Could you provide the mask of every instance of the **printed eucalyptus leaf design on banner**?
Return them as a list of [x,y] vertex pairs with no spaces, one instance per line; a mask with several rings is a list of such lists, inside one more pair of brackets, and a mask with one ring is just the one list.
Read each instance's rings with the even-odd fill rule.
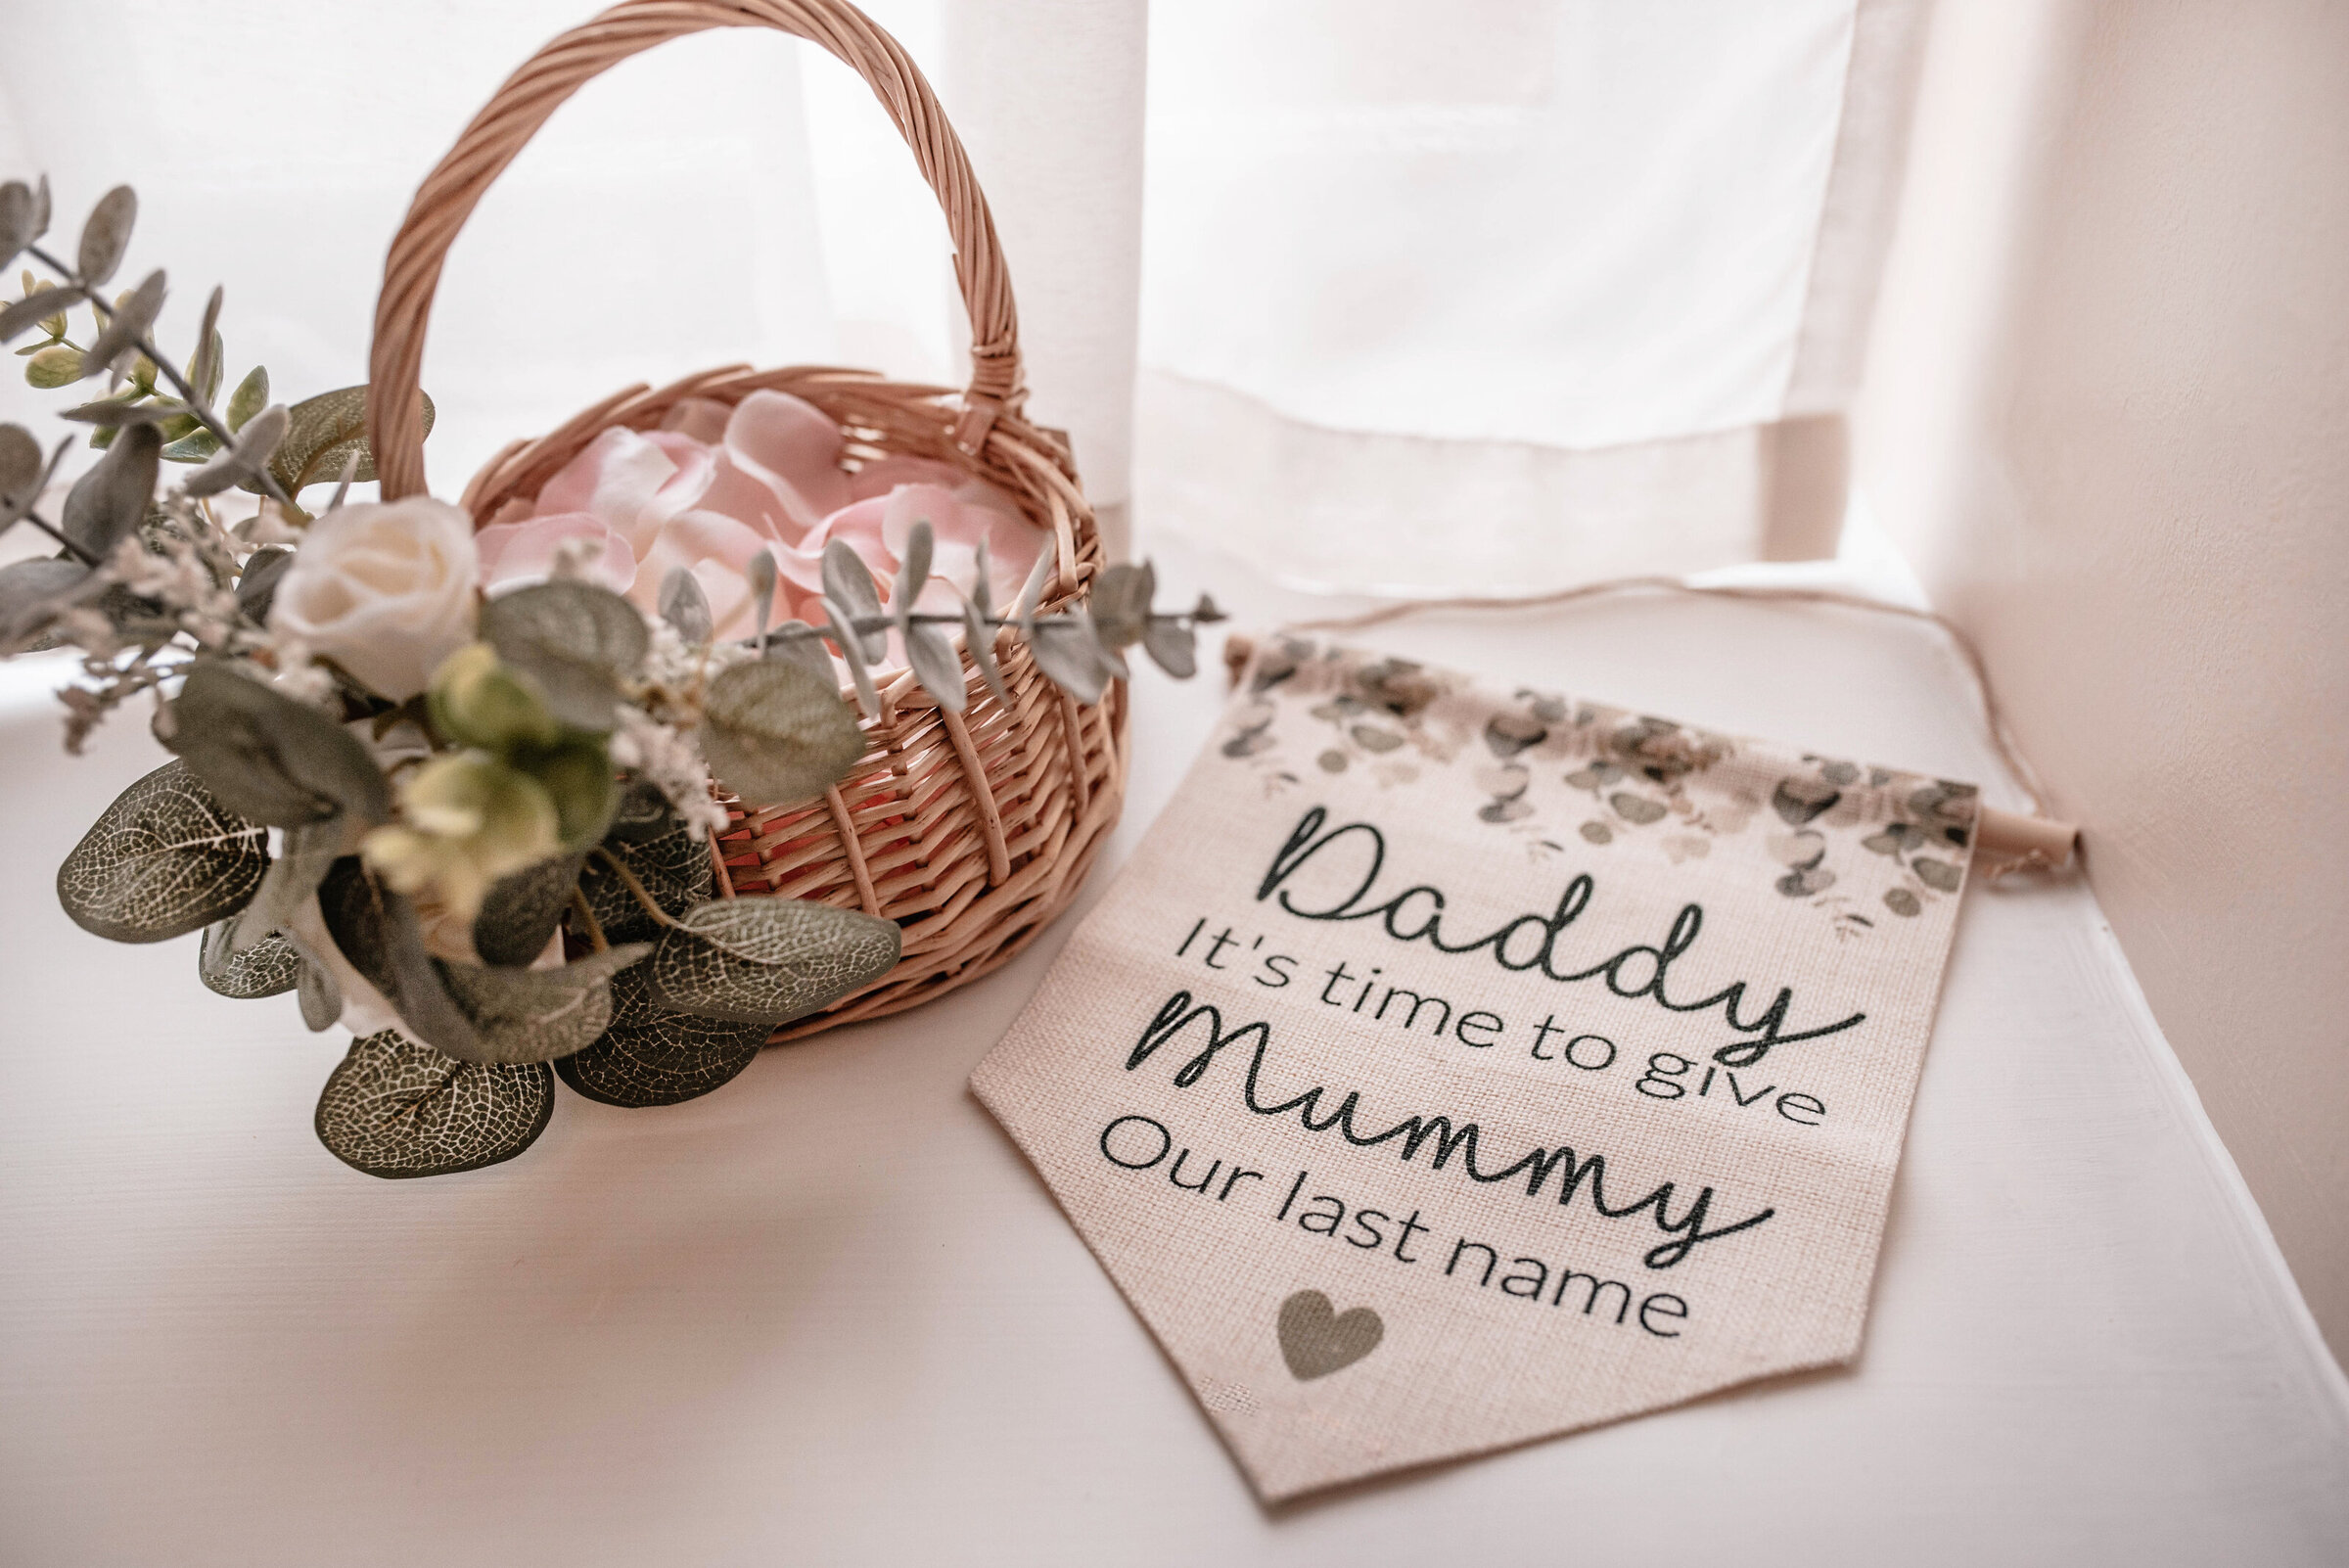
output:
[[319,1139],[331,1153],[357,1171],[380,1177],[398,1178],[455,1174],[510,1160],[532,1143],[550,1121],[554,1097],[552,1071],[543,1064],[481,1065],[455,1060],[390,1030],[355,1041],[324,1085],[313,1122]]
[[549,1061],[585,1047],[604,1033],[612,1018],[611,977],[653,951],[648,944],[627,944],[546,969],[491,968],[434,960],[443,986],[473,1025],[474,1038],[465,1050],[448,1053],[478,1064],[509,1064]]
[[303,961],[299,949],[274,930],[245,949],[231,951],[227,938],[231,921],[221,921],[205,928],[199,954],[200,979],[213,992],[233,999],[257,999],[296,991]]
[[708,1093],[734,1079],[760,1054],[771,1027],[764,1022],[713,1019],[672,1011],[654,1001],[641,965],[622,971],[611,981],[615,1019],[602,1037],[584,1049],[556,1061],[555,1073],[576,1091],[599,1102],[625,1108],[644,1108],[680,1103]]
[[719,1019],[779,1024],[806,1015],[890,971],[899,956],[901,936],[896,923],[825,904],[778,898],[747,897],[704,902],[686,911],[679,923],[664,929],[647,970],[653,999],[672,1009]]
[[1473,693],[1460,677],[1383,656],[1277,633],[1255,651],[1220,734],[1217,754],[1260,775],[1267,796],[1361,774],[1378,790],[1436,787],[1446,804],[1512,836],[1538,864],[1560,856],[1654,857],[1672,868],[1708,858],[1730,840],[1758,842],[1773,892],[1816,909],[1839,941],[1864,940],[1890,916],[1908,920],[1961,891],[1978,801],[1973,787],[1808,753],[1764,752],[1745,742],[1686,724],[1528,688]]
[[228,808],[182,761],[174,761],[139,779],[108,807],[61,866],[56,879],[60,903],[75,923],[96,936],[126,943],[158,943],[200,930],[242,909],[261,885],[269,865],[265,827]]

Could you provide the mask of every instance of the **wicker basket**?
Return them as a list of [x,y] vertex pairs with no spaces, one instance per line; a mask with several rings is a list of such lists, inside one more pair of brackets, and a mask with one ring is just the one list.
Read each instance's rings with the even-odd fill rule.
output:
[[[654,391],[638,385],[590,407],[552,434],[509,446],[473,479],[461,500],[478,525],[509,500],[529,497],[606,428],[650,429],[686,396],[731,403],[761,388],[786,392],[818,406],[848,432],[851,464],[894,453],[949,461],[1006,489],[1052,539],[1059,573],[1046,599],[1056,605],[1079,593],[1104,563],[1099,535],[1063,437],[1025,422],[1014,302],[991,217],[960,143],[921,73],[895,40],[844,0],[627,0],[547,44],[502,85],[421,187],[391,248],[375,322],[367,424],[386,499],[425,492],[418,385],[426,326],[446,251],[484,192],[561,102],[610,65],[665,40],[714,27],[766,25],[818,43],[865,77],[906,140],[945,212],[973,335],[971,386],[962,393],[837,368],[715,369]],[[818,899],[893,919],[903,929],[903,958],[882,981],[776,1033],[777,1041],[914,1006],[989,971],[1015,953],[1072,899],[1121,807],[1127,764],[1126,690],[1115,684],[1099,706],[1083,710],[1041,675],[1016,639],[1004,638],[998,652],[1011,702],[999,705],[964,663],[970,704],[961,715],[942,712],[908,672],[884,686],[880,716],[866,720],[867,756],[820,801],[732,808],[732,824],[714,848],[721,891]]]

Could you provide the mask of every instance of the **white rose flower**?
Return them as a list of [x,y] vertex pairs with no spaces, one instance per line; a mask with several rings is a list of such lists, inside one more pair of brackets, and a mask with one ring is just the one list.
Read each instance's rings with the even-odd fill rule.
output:
[[274,595],[271,625],[298,638],[384,697],[399,702],[424,691],[440,661],[473,639],[480,570],[471,520],[461,510],[437,500],[419,495],[392,502],[346,505],[311,523]]

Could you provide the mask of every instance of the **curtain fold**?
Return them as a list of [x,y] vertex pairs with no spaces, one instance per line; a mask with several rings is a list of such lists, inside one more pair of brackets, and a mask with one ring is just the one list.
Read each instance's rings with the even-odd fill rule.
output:
[[[1898,179],[1923,0],[873,0],[868,7],[932,74],[994,206],[1019,299],[1034,416],[1068,431],[1104,522],[1181,531],[1295,582],[1382,592],[1535,590],[1585,577],[1831,550],[1842,505],[1844,434]],[[846,68],[770,33],[727,31],[666,45],[588,84],[500,180],[452,251],[424,368],[442,419],[427,452],[434,487],[452,495],[484,457],[621,386],[733,361],[859,363],[911,379],[958,381],[966,343],[943,221],[887,118]],[[384,249],[417,182],[491,90],[536,44],[590,13],[581,0],[383,0],[366,10],[264,0],[199,15],[161,0],[19,0],[0,58],[0,144],[13,173],[50,172],[66,229],[114,182],[138,184],[145,208],[130,270],[166,263],[176,284],[163,338],[186,336],[211,281],[227,284],[231,373],[260,361],[292,396],[359,381]],[[60,400],[0,377],[0,417],[44,419]]]
[[1841,412],[1852,398],[1892,206],[1918,38],[1918,0],[1677,0],[1636,8],[1593,0],[1469,0],[1435,15],[1402,0],[1196,0],[1154,19],[1142,349],[1141,508],[1146,525],[1177,530],[1300,583],[1370,592],[1534,591],[1615,573],[1692,570],[1759,557],[1832,553],[1843,494]]

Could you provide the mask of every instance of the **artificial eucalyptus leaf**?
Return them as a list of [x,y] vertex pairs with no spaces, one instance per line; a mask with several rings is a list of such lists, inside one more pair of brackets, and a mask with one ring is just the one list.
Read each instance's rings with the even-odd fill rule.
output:
[[630,943],[586,955],[558,967],[543,969],[493,968],[435,960],[444,986],[476,1026],[478,1046],[462,1053],[465,1059],[487,1064],[552,1061],[587,1046],[602,1035],[612,1020],[611,977],[650,954],[650,945]]
[[746,577],[751,587],[756,623],[756,634],[760,653],[764,653],[774,595],[778,581],[778,569],[771,549],[761,549],[753,556],[746,569]]
[[927,583],[934,552],[934,534],[928,520],[918,520],[911,526],[899,571],[892,588],[892,602],[896,621],[901,636],[907,633],[912,623],[910,619],[920,595]]
[[82,290],[71,286],[44,288],[0,309],[0,345],[10,342],[36,324],[63,313],[88,298]]
[[665,913],[674,917],[711,897],[714,884],[714,872],[707,840],[663,806],[660,830],[626,838],[616,828],[582,866],[578,886],[601,931],[610,943],[655,940],[663,929],[605,857],[616,859]]
[[700,736],[704,755],[718,781],[747,801],[762,805],[788,804],[818,795],[846,774],[865,753],[865,738],[835,685],[793,663],[760,661],[728,667],[709,682]]
[[489,600],[481,612],[479,634],[495,648],[500,659],[535,677],[554,715],[572,726],[602,732],[612,729],[622,682],[637,673],[651,645],[642,615],[629,602],[604,588],[578,580],[556,580],[530,586]]
[[784,1023],[821,1008],[888,973],[899,957],[901,937],[896,923],[814,901],[765,897],[743,897],[705,902],[686,911],[678,925],[663,929],[645,976],[654,1000],[667,1007],[703,1016],[752,1022]]
[[824,648],[821,637],[803,622],[790,622],[767,640],[763,655],[766,660],[793,665],[837,689],[837,676],[830,654]]
[[96,205],[80,235],[77,249],[76,280],[92,290],[108,282],[119,266],[136,221],[137,200],[132,188],[123,184],[109,191]]
[[1089,705],[1100,701],[1109,675],[1105,657],[1088,622],[1081,615],[1072,613],[1040,618],[1030,626],[1029,644],[1033,660],[1047,677],[1082,704]]
[[10,181],[0,187],[0,267],[4,267],[15,259],[37,236],[34,226],[35,199],[32,190],[23,181]]
[[961,713],[967,705],[967,692],[961,662],[949,638],[938,624],[924,623],[909,623],[901,635],[911,667],[923,686],[945,713]]
[[322,821],[285,828],[279,854],[273,859],[254,898],[225,925],[224,945],[227,952],[242,952],[265,941],[269,936],[292,926],[299,911],[307,905],[333,862],[351,848],[347,821],[339,814]]
[[83,376],[97,375],[111,369],[146,338],[160,315],[167,293],[166,272],[158,268],[115,306],[100,333],[84,354]]
[[865,655],[861,639],[852,628],[840,605],[828,598],[824,602],[825,611],[841,655],[851,673],[860,711],[869,717],[879,714],[879,697]]
[[32,479],[12,486],[0,486],[0,530],[12,526],[34,505],[72,444],[70,437],[61,440],[46,462]]
[[286,547],[270,547],[256,552],[246,561],[235,590],[235,595],[241,610],[257,624],[266,624],[277,586],[293,563],[296,551]]
[[153,426],[139,425],[123,429],[99,462],[70,488],[64,506],[60,530],[69,541],[95,558],[109,555],[119,540],[131,536],[145,520],[153,502],[160,466],[161,437]]
[[242,814],[274,825],[293,827],[347,812],[354,821],[372,826],[390,819],[391,799],[385,777],[360,740],[321,712],[208,659],[196,664],[180,693],[159,715],[158,735],[227,804]]
[[583,1049],[555,1062],[555,1073],[576,1091],[590,1099],[626,1109],[677,1104],[705,1094],[734,1079],[757,1057],[770,1033],[767,1023],[705,1018],[665,1009],[653,1001],[642,964],[615,975],[611,984],[615,1017],[603,1036]]
[[224,342],[216,328],[224,301],[224,287],[216,285],[207,300],[197,336],[197,346],[188,367],[188,377],[200,398],[208,403],[214,399],[224,375]]
[[711,606],[700,580],[689,568],[680,566],[671,569],[665,577],[658,598],[659,614],[690,648],[706,646],[714,637],[714,624]]
[[174,761],[137,780],[103,812],[58,870],[57,887],[61,904],[74,923],[100,937],[126,943],[161,942],[201,929],[237,912],[256,894],[269,864],[265,828],[228,807],[183,761]]
[[360,454],[354,450],[346,456],[333,492],[324,511],[331,512],[338,510],[345,505],[360,465]]
[[965,648],[990,691],[1000,705],[1008,708],[1011,699],[994,653],[995,629],[986,622],[983,596],[964,604],[965,631]]
[[[265,367],[255,366],[241,381],[232,392],[224,414],[225,420],[232,432],[239,431],[269,402],[269,377]],[[216,438],[212,449],[217,450]]]
[[[289,429],[267,468],[290,496],[308,484],[330,481],[340,475],[348,456],[355,452],[361,457],[356,477],[363,484],[377,478],[365,431],[365,385],[338,389],[296,403],[289,410]],[[438,414],[432,399],[420,392],[422,434],[430,436]],[[246,488],[257,489],[257,482],[247,482]]]
[[1139,565],[1123,563],[1110,567],[1095,580],[1086,604],[1095,630],[1104,647],[1115,648],[1129,646],[1143,639],[1155,587],[1154,567],[1146,561]]
[[306,1027],[313,1033],[322,1032],[340,1020],[344,1006],[340,988],[332,972],[304,954],[300,960],[297,980],[297,992],[300,1014]]
[[522,764],[555,805],[560,842],[566,851],[583,851],[598,843],[608,830],[619,800],[619,790],[607,746],[602,737],[574,735],[550,750],[530,756]]
[[328,935],[351,966],[392,1004],[409,1036],[446,1053],[476,1059],[484,1049],[470,1016],[449,993],[426,946],[412,903],[380,882],[354,857],[343,857],[332,865],[317,892],[319,911]]
[[209,431],[200,427],[167,441],[161,454],[164,460],[179,463],[202,463],[221,451],[224,444]]
[[1011,618],[1025,628],[1033,621],[1056,567],[1056,559],[1052,550],[1042,550],[1039,554],[1017,598]]
[[298,949],[279,933],[272,932],[242,951],[230,951],[231,921],[220,921],[205,928],[200,946],[200,977],[207,988],[219,994],[238,999],[254,999],[280,994],[297,989],[303,960]]
[[966,598],[966,607],[975,608],[980,619],[984,621],[992,615],[991,566],[988,542],[983,536],[975,547],[974,574],[972,588]]
[[0,423],[0,496],[13,497],[35,485],[44,475],[45,456],[36,438],[20,424]]
[[[28,384],[41,390],[54,390],[70,385],[82,379],[84,374],[84,357],[80,350],[64,344],[54,344],[34,351],[26,368],[25,375]],[[112,431],[102,431],[92,436],[92,445],[103,446],[112,439]]]
[[58,417],[73,422],[89,424],[105,428],[134,424],[166,425],[185,416],[184,406],[173,400],[143,400],[147,395],[127,388],[123,393],[82,404],[63,411]]
[[608,832],[608,841],[635,842],[658,837],[683,825],[659,788],[647,780],[635,777],[621,789]]
[[545,951],[570,905],[583,866],[583,855],[571,854],[551,857],[499,878],[488,887],[473,926],[473,942],[476,952],[485,964],[520,967],[531,963]]
[[236,434],[233,445],[215,454],[183,483],[187,493],[200,498],[219,493],[261,473],[287,435],[289,415],[284,405],[271,405],[253,418]]
[[0,648],[12,648],[48,624],[56,609],[82,587],[91,571],[76,561],[37,558],[15,562],[0,568]]
[[[836,623],[850,624],[881,615],[878,587],[866,563],[844,539],[834,538],[827,542],[822,555],[821,577],[825,600],[837,608]],[[877,661],[886,656],[886,635],[878,629],[860,633],[860,646],[867,661]]]
[[389,1178],[445,1175],[482,1168],[513,1158],[534,1141],[550,1120],[554,1097],[552,1073],[543,1063],[482,1066],[453,1059],[393,1030],[354,1041],[343,1063],[329,1076],[313,1121],[319,1139],[333,1155],[364,1174]]
[[1149,657],[1167,673],[1178,679],[1188,679],[1197,672],[1195,634],[1192,628],[1174,619],[1153,617],[1146,622],[1141,643]]

